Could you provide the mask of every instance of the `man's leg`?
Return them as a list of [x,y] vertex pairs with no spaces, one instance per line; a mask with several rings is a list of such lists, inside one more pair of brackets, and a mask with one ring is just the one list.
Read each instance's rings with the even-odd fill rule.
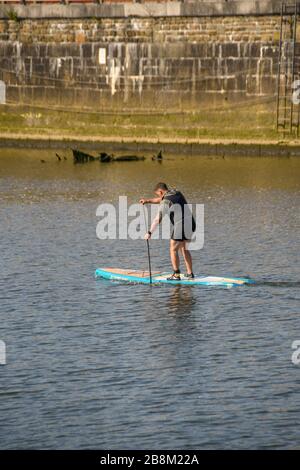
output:
[[190,252],[187,248],[187,242],[185,241],[183,241],[181,245],[181,251],[183,256],[187,271],[187,274],[191,274],[193,273],[192,262],[192,258]]
[[173,268],[174,272],[178,271],[179,269],[179,260],[178,251],[180,247],[180,243],[182,243],[172,239],[170,241],[170,253],[171,261]]

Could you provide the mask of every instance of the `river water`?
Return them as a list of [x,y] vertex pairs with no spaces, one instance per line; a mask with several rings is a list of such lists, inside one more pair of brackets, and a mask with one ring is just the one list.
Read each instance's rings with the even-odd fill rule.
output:
[[[292,343],[300,338],[300,276],[299,272],[300,198],[300,160],[296,158],[218,158],[166,156],[162,164],[151,161],[127,163],[73,165],[70,152],[60,151],[68,160],[58,161],[53,150],[26,150],[0,149],[1,274],[0,280],[1,302],[0,340],[6,343],[6,365],[1,365],[0,447],[26,449],[76,448],[127,449],[298,448],[300,436],[300,366],[292,362]],[[93,279],[95,267],[110,266],[143,269],[147,267],[147,254],[144,240],[99,240],[96,236],[96,207],[103,202],[116,203],[119,195],[127,195],[130,202],[136,202],[140,196],[151,196],[152,185],[161,180],[180,188],[190,201],[205,204],[205,241],[203,250],[193,252],[195,272],[199,274],[249,276],[257,281],[257,285],[228,289],[220,288],[128,285]],[[151,241],[153,269],[169,269],[168,241]]]

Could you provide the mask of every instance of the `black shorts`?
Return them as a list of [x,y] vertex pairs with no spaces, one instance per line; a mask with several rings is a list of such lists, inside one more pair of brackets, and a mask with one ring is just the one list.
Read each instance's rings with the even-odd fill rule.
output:
[[175,231],[174,229],[171,234],[171,239],[175,241],[190,241],[192,237],[194,232],[193,231],[189,237],[185,236],[184,230],[182,231],[177,231],[180,233],[176,233],[176,229]]
[[172,227],[171,239],[177,241],[189,241],[191,240],[196,229],[196,224],[194,218],[192,218],[192,223],[182,221],[181,223],[174,224]]

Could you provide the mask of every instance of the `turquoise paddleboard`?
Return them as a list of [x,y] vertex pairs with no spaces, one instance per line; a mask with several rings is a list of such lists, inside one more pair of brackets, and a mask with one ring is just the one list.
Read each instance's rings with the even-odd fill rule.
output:
[[[180,280],[169,280],[167,279],[172,273],[160,272],[152,272],[152,284],[192,285],[215,286],[221,286],[228,287],[239,286],[247,284],[253,284],[255,281],[245,278],[220,277],[210,276],[195,277],[194,279],[187,279],[182,275]],[[95,278],[103,278],[111,280],[148,284],[150,283],[149,271],[119,269],[111,268],[98,268],[95,272]]]

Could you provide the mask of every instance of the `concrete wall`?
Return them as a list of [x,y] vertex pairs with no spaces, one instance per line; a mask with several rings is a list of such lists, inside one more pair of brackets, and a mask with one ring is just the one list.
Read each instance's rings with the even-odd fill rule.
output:
[[67,18],[104,17],[120,17],[137,16],[144,17],[153,16],[157,17],[172,16],[207,16],[215,15],[219,16],[230,15],[259,15],[280,14],[282,0],[209,0],[157,1],[140,1],[134,4],[130,1],[120,2],[113,0],[109,0],[113,3],[87,4],[71,4],[65,5],[41,3],[28,5],[8,4],[4,5],[0,5],[0,17],[6,18],[8,9],[13,8],[19,18],[30,18],[34,19],[47,18]]
[[274,96],[276,89],[276,79],[280,18],[277,14],[280,2],[275,1],[203,2],[192,3],[171,2],[155,4],[48,5],[14,6],[14,16],[2,7],[2,18],[0,22],[0,80],[5,81],[7,101],[13,103],[33,103],[64,107],[83,106],[98,110],[151,109],[166,111],[184,109],[199,110],[204,103],[222,103]]

